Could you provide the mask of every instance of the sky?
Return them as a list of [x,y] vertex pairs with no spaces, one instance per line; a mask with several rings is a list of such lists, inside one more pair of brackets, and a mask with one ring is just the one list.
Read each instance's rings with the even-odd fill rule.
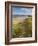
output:
[[16,6],[12,7],[12,15],[32,15],[32,8],[27,8],[15,7]]

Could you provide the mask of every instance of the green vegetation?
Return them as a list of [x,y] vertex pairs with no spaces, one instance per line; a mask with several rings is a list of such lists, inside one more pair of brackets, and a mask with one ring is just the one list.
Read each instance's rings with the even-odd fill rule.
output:
[[22,22],[17,23],[19,24],[15,24],[17,25],[13,27],[12,25],[12,37],[15,38],[19,38],[28,37],[32,37],[32,16],[28,16],[28,18],[27,18]]

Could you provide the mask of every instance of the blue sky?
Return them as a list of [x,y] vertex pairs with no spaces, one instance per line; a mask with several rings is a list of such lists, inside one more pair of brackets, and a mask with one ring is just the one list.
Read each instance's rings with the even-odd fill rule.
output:
[[26,8],[16,7],[12,7],[12,15],[32,15],[32,9],[30,8]]

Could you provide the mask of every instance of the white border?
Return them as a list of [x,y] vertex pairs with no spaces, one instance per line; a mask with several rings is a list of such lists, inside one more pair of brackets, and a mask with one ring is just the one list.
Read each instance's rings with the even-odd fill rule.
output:
[[[10,30],[11,30],[10,26],[11,28],[11,23],[9,23],[9,33],[10,33],[9,36],[11,40],[9,42],[13,42],[24,41],[30,41],[35,40],[35,6],[31,6],[33,7],[32,14],[32,37],[24,38],[13,38],[11,39],[11,31]],[[9,22],[11,22],[11,3],[9,6],[9,19],[10,17]]]

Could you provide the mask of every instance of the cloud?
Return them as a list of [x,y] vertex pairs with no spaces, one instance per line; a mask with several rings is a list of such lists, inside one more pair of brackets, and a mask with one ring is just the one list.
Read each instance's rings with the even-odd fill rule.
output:
[[30,8],[19,8],[22,10],[27,12],[31,12],[32,9]]

